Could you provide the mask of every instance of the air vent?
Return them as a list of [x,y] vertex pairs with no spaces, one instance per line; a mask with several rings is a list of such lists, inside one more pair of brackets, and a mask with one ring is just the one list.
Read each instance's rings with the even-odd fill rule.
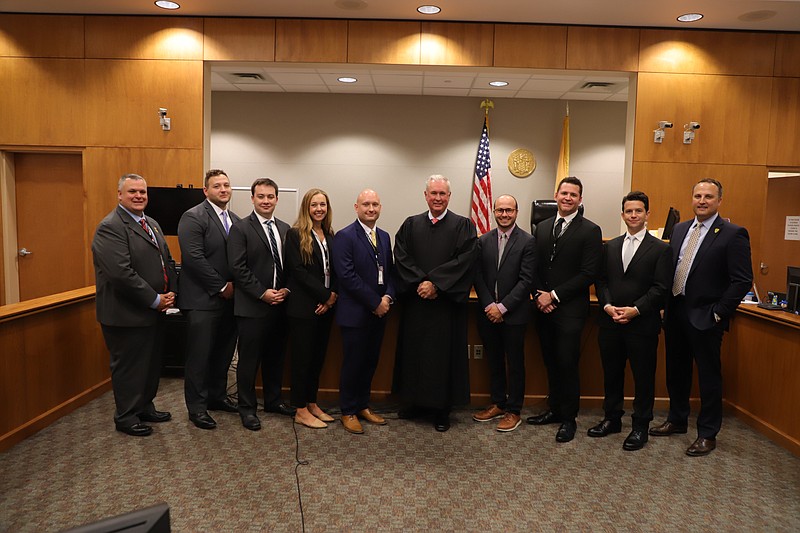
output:
[[580,89],[587,89],[589,90],[599,88],[606,88],[613,87],[615,83],[609,82],[596,82],[590,81],[583,84]]
[[231,75],[241,80],[254,81],[264,81],[264,77],[260,74],[256,73],[234,73]]

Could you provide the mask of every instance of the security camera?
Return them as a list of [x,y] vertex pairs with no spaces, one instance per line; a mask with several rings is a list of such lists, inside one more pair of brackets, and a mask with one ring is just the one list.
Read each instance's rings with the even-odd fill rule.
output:
[[159,117],[166,117],[167,113],[167,109],[165,108],[159,108],[158,113]]
[[658,127],[661,129],[667,128],[671,128],[673,127],[673,123],[668,121],[659,121],[658,123]]
[[690,122],[683,127],[687,130],[689,129],[696,130],[700,129],[700,123],[696,122]]

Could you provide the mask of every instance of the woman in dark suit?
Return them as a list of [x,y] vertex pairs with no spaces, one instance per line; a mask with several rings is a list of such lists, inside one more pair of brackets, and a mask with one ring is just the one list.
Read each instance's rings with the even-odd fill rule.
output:
[[332,214],[327,194],[319,189],[311,189],[304,195],[296,222],[287,234],[284,252],[290,293],[287,303],[292,353],[291,402],[297,409],[294,422],[315,429],[327,428],[327,423],[335,420],[317,405],[317,392],[333,317],[332,307],[337,299],[336,279],[332,270],[331,253],[334,232],[331,227]]

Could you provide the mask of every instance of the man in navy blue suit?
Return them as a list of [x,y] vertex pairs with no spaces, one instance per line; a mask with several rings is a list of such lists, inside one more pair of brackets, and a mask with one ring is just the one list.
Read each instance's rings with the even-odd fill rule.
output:
[[393,279],[393,259],[389,234],[375,226],[381,211],[380,198],[374,190],[366,189],[359,194],[354,206],[358,219],[336,234],[332,256],[339,283],[339,294],[336,320],[340,327],[343,344],[343,359],[340,377],[340,399],[343,427],[352,434],[364,434],[359,418],[378,425],[386,424],[385,419],[371,410],[369,404],[371,383],[378,362],[386,319],[395,294]]
[[720,349],[724,331],[728,329],[729,319],[752,284],[753,275],[748,230],[719,218],[718,210],[722,200],[722,184],[715,179],[707,178],[699,181],[693,188],[692,203],[695,218],[675,226],[670,244],[673,253],[674,275],[672,289],[665,316],[666,374],[670,405],[667,421],[661,425],[650,429],[650,435],[661,436],[686,433],[690,406],[689,400],[692,384],[692,362],[697,363],[701,405],[697,421],[698,439],[685,451],[688,456],[704,456],[714,451],[722,420],[722,379]]

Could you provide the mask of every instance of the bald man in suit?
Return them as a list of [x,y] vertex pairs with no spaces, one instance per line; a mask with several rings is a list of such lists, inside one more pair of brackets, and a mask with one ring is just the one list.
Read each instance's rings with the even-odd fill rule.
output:
[[158,223],[144,214],[148,201],[146,180],[137,174],[125,174],[118,182],[118,206],[101,221],[96,230],[92,245],[96,284],[96,310],[106,345],[110,352],[111,376],[116,408],[114,419],[117,431],[133,436],[148,436],[154,431],[148,423],[166,422],[172,418],[169,412],[157,410],[153,402],[156,395],[160,378],[164,331],[164,312],[174,306],[177,277],[171,255]]

